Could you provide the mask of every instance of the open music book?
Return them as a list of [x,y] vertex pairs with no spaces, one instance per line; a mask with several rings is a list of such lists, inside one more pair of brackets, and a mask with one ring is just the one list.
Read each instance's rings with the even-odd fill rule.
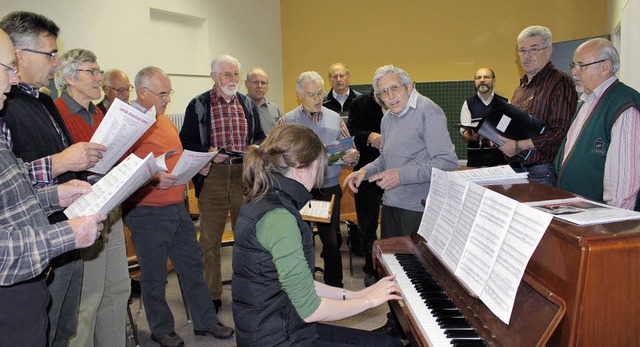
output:
[[331,200],[329,201],[318,200],[312,199],[299,210],[303,220],[313,222],[317,222],[328,223],[330,222],[333,206],[335,195],[332,195]]
[[466,181],[454,172],[448,172],[433,168],[430,191],[426,203],[422,221],[418,233],[427,241],[427,245],[444,263],[463,285],[467,287],[471,294],[478,296],[495,315],[508,325],[519,285],[529,260],[552,219],[550,215],[487,189],[475,183]]
[[507,183],[512,184],[523,184],[528,183],[528,172],[517,173],[508,165],[500,165],[502,166],[489,167],[465,170],[458,170],[454,172],[454,174],[467,181],[473,182],[482,185],[499,184],[503,184]]

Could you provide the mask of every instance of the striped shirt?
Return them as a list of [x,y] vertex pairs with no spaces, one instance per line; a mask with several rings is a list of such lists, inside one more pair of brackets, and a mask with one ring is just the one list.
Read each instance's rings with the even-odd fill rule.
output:
[[217,93],[214,86],[211,90],[211,107],[210,111],[211,119],[211,146],[228,150],[245,152],[247,148],[248,126],[246,118],[241,104],[236,94],[228,101],[223,98],[223,96]]
[[[577,96],[574,83],[571,77],[565,73],[557,70],[550,62],[529,81],[527,74],[523,76],[518,87],[514,92],[511,103],[518,108],[543,121],[546,126],[543,134],[532,138],[535,149],[524,163],[526,165],[553,163],[569,127],[571,119],[575,112],[577,104]],[[509,162],[522,162],[518,156],[510,157]]]

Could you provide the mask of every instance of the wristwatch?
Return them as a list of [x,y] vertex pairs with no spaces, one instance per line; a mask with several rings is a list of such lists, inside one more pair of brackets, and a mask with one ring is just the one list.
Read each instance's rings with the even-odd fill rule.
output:
[[516,154],[520,154],[523,150],[519,147],[518,141],[515,141],[515,150]]

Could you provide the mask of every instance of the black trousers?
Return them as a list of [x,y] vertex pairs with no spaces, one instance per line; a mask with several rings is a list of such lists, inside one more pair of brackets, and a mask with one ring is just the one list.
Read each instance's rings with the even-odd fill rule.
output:
[[50,296],[45,283],[44,276],[41,275],[33,279],[10,286],[0,286],[0,346],[30,346],[39,347],[47,345],[47,333],[48,317],[46,311]]
[[332,195],[335,195],[332,213],[330,223],[317,223],[318,232],[323,245],[322,254],[324,261],[324,280],[325,284],[337,287],[343,287],[342,260],[340,250],[341,243],[340,228],[340,203],[343,193],[339,184],[331,187],[317,189],[313,189],[311,193],[314,199],[330,201]]
[[374,183],[363,180],[358,189],[358,193],[354,193],[354,198],[358,222],[358,228],[360,235],[360,240],[365,261],[363,268],[364,274],[374,274],[372,255],[372,246],[377,237],[378,220],[380,212],[380,207],[382,200],[383,190]]

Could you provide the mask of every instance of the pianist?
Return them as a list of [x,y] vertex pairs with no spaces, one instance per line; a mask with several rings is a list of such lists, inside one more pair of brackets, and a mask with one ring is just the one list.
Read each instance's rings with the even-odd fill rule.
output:
[[349,317],[392,300],[402,299],[398,294],[400,289],[393,277],[385,277],[372,286],[356,292],[313,281],[315,259],[312,230],[302,219],[298,211],[310,198],[310,190],[322,182],[326,156],[324,146],[316,134],[307,127],[294,124],[282,124],[275,127],[260,147],[252,146],[246,152],[242,177],[245,189],[245,202],[240,211],[236,226],[233,256],[233,313],[237,334],[236,341],[239,346],[334,346],[402,346],[402,342],[389,336],[361,330],[315,323],[322,321],[332,321]]

